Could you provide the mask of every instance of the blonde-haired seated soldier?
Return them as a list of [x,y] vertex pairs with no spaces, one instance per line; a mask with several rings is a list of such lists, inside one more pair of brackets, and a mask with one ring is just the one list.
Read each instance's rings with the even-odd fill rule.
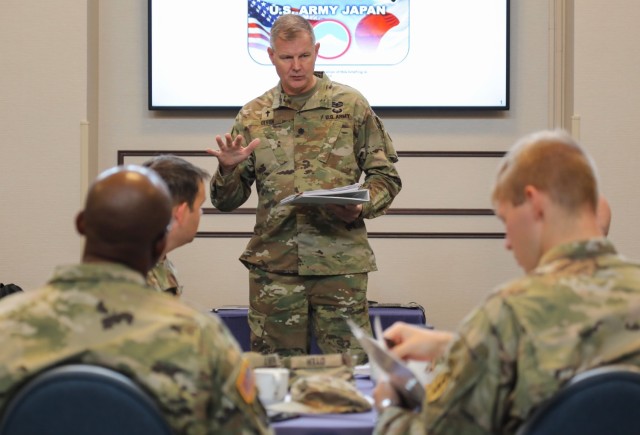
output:
[[492,196],[493,205],[506,230],[505,246],[512,253],[526,275],[500,286],[466,317],[456,333],[420,329],[404,324],[395,324],[384,332],[385,337],[397,343],[392,350],[400,358],[440,361],[433,381],[426,387],[426,399],[420,411],[401,408],[396,395],[389,384],[379,383],[374,394],[380,413],[376,433],[475,434],[513,434],[542,402],[554,395],[568,380],[578,373],[598,366],[621,363],[640,365],[640,265],[619,255],[610,241],[605,238],[596,216],[598,189],[595,170],[587,153],[565,133],[544,131],[524,138],[509,151],[500,164]]
[[5,298],[0,306],[0,327],[5,332],[0,350],[0,408],[4,407],[9,399],[23,383],[39,372],[60,364],[83,363],[110,367],[127,375],[154,395],[164,415],[176,434],[230,433],[270,433],[264,408],[257,398],[252,371],[226,327],[216,318],[199,312],[146,286],[145,275],[164,251],[172,209],[170,194],[165,184],[154,171],[138,166],[126,166],[109,170],[100,175],[89,190],[85,206],[76,219],[76,230],[86,238],[82,264],[58,267],[46,287]]

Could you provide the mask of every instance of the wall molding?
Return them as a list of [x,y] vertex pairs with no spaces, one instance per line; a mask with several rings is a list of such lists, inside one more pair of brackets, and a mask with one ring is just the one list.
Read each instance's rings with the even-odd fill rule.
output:
[[[505,155],[505,151],[397,151],[398,157],[444,158],[500,158]],[[190,150],[117,150],[117,162],[119,165],[123,164],[126,157],[150,157],[162,154],[171,154],[186,157],[214,157],[204,151]]]
[[400,151],[397,153],[399,157],[411,157],[434,158],[440,158],[444,157],[449,158],[501,158],[507,153],[503,151]]
[[[380,239],[504,239],[505,233],[475,232],[368,232],[368,237],[371,239],[379,238]],[[250,238],[254,234],[250,232],[223,232],[198,232],[196,237],[205,238]]]
[[[418,239],[497,239],[504,238],[504,233],[476,232],[368,232],[369,238]],[[477,208],[397,208],[391,207],[385,214],[399,216],[494,216],[493,209]],[[500,158],[505,155],[505,151],[398,151],[398,157],[429,158]],[[171,154],[183,157],[213,157],[204,151],[186,150],[117,150],[117,161],[118,165],[124,164],[127,157],[150,157],[161,154]],[[205,238],[248,238],[253,234],[248,232],[198,232],[196,237]],[[241,207],[230,212],[222,212],[212,207],[203,207],[203,214],[210,215],[255,215],[257,209]]]
[[[493,209],[469,208],[463,208],[459,209],[453,208],[390,208],[385,215],[419,216],[493,216],[494,214]],[[243,207],[229,212],[223,212],[212,207],[203,208],[203,214],[220,215],[228,215],[232,214],[245,215],[255,215],[256,211],[256,208]]]

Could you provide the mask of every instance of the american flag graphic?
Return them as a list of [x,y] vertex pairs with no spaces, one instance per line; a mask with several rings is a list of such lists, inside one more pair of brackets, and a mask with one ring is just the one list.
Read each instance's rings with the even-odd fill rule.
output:
[[250,0],[248,4],[248,44],[250,48],[261,50],[265,50],[269,45],[270,29],[277,17],[273,15],[268,11],[271,4],[263,1],[254,0]]

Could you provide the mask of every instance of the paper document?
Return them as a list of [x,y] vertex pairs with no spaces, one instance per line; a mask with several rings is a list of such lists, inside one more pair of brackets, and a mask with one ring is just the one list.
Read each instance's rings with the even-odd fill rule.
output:
[[369,190],[361,188],[360,184],[356,183],[351,185],[325,190],[313,190],[291,195],[280,201],[279,205],[296,204],[353,204],[369,202]]
[[387,349],[383,341],[379,341],[368,335],[350,319],[346,320],[352,332],[367,354],[371,364],[376,366],[378,380],[382,380],[390,382],[397,392],[402,400],[405,406],[412,409],[420,406],[424,399],[425,393],[425,388],[413,371],[407,367],[405,363],[399,359]]

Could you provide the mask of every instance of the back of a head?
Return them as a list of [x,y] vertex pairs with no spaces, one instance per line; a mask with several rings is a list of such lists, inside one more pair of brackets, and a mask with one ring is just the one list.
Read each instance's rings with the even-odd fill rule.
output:
[[279,38],[288,41],[290,41],[298,37],[300,33],[307,33],[311,36],[312,44],[316,43],[315,35],[312,26],[309,21],[302,16],[297,14],[283,14],[274,23],[271,29],[270,40],[271,47],[274,48],[274,42]]
[[610,228],[612,216],[610,205],[606,197],[601,194],[599,198],[597,209],[597,221],[602,231],[604,236],[608,235]]
[[504,201],[518,206],[525,201],[525,188],[528,184],[548,194],[552,201],[570,213],[576,213],[586,207],[595,212],[597,204],[598,190],[596,171],[591,159],[582,148],[565,131],[542,131],[525,137],[518,142],[508,151],[499,167],[492,197],[494,203]]
[[179,157],[172,155],[159,155],[143,163],[143,166],[153,169],[164,181],[167,185],[171,194],[174,206],[182,203],[186,203],[192,211],[198,193],[200,184],[207,181],[211,177],[208,172]]
[[78,217],[78,229],[86,237],[85,260],[98,261],[102,259],[126,264],[142,271],[140,264],[149,269],[158,258],[153,259],[152,246],[164,237],[171,218],[171,199],[167,186],[153,170],[134,165],[128,165],[110,169],[100,174],[89,190],[84,209]]

